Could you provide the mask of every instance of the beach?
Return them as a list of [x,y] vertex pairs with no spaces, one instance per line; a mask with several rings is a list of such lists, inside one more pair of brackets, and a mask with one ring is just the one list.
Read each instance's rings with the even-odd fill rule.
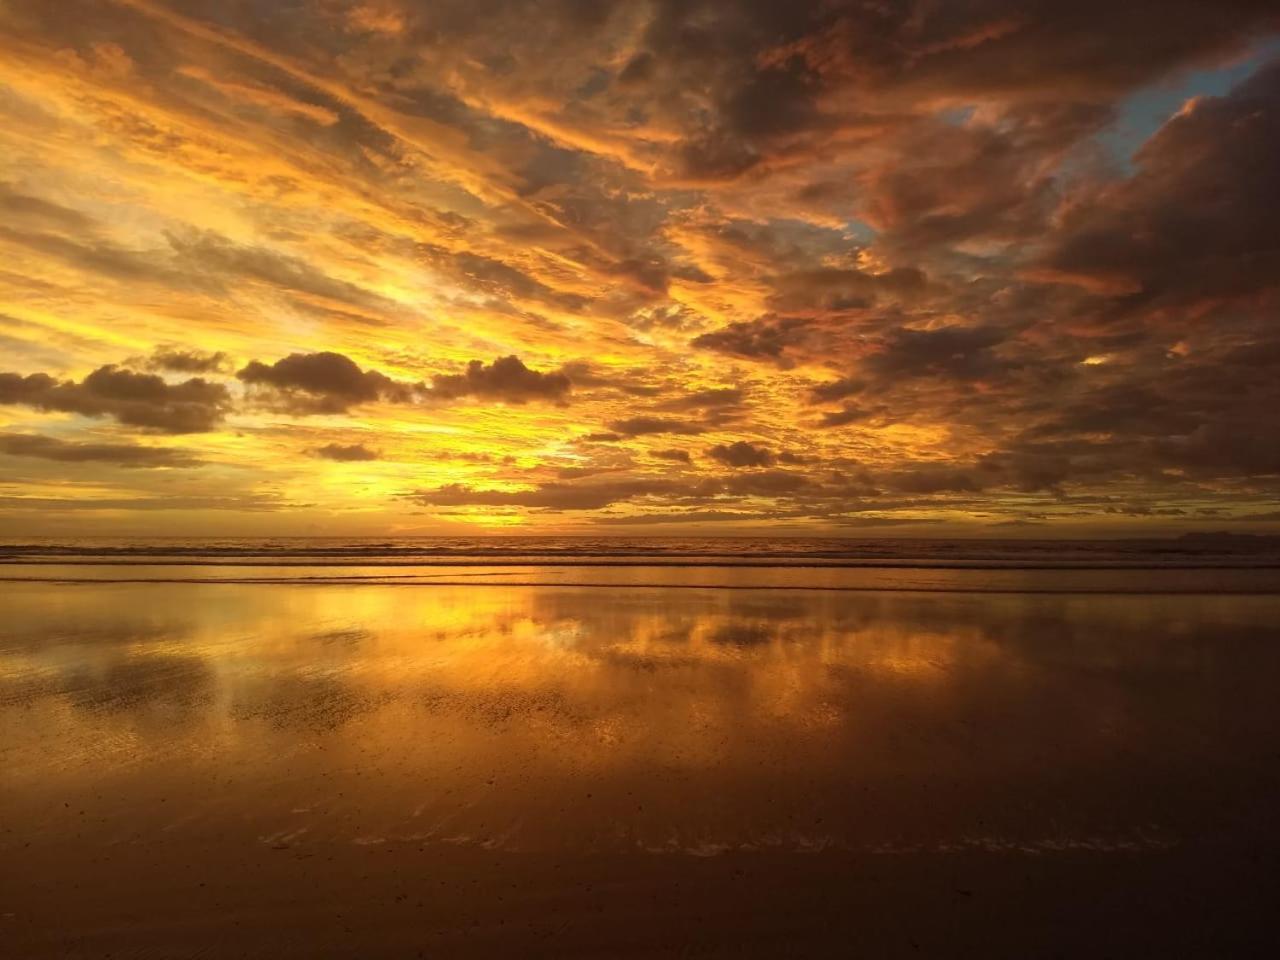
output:
[[1280,595],[1258,588],[1229,593],[1057,590],[1062,571],[1019,571],[1039,589],[859,589],[816,578],[819,588],[743,585],[709,565],[706,587],[609,582],[609,568],[520,566],[508,577],[474,564],[450,570],[447,584],[344,580],[318,568],[254,567],[255,576],[197,583],[185,567],[148,582],[115,564],[69,583],[25,563],[8,567],[0,642],[0,933],[18,956],[820,956],[862,950],[872,955],[1096,955],[1147,951],[1243,955],[1277,945],[1268,879],[1280,845],[1272,814],[1280,797]]
[[1111,960],[1280,956],[1280,0],[937,2],[926,0],[0,0],[0,960],[676,960],[680,958],[930,958]]

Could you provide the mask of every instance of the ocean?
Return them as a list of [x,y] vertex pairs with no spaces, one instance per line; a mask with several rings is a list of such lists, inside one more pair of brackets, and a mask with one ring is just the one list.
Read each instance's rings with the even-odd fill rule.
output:
[[0,552],[0,932],[18,957],[134,955],[416,956],[827,956],[857,947],[873,956],[1246,955],[1273,936],[1280,790],[1280,593],[1274,540],[1218,537],[1163,541],[1007,541],[762,539],[98,540],[7,543]]
[[1190,535],[1179,538],[1126,540],[737,538],[443,537],[379,538],[105,538],[12,540],[0,544],[0,581],[201,581],[419,584],[423,585],[482,584],[759,588],[838,589],[1186,592],[1270,592],[1280,588],[1280,538],[1231,535]]

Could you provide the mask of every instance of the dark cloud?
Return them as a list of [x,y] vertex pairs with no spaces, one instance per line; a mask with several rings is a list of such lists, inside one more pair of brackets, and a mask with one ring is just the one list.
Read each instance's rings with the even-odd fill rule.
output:
[[917,494],[932,494],[944,492],[976,492],[984,488],[983,479],[972,470],[950,465],[928,465],[895,472],[883,478],[883,482],[891,489],[898,492]]
[[29,224],[79,233],[94,228],[94,221],[80,212],[18,190],[14,185],[0,181],[0,211],[5,222],[11,224],[21,220]]
[[114,464],[125,467],[191,467],[199,465],[202,461],[184,451],[158,447],[150,447],[124,443],[104,443],[67,441],[52,437],[30,434],[0,433],[0,452],[9,456],[28,457],[68,463],[94,462]]
[[1015,472],[1018,485],[1104,484],[1125,478],[1167,489],[1171,484],[1231,480],[1265,491],[1280,467],[1269,438],[1274,431],[1270,413],[1280,402],[1280,379],[1277,375],[1280,341],[1262,324],[1235,331],[1248,337],[1237,346],[1223,346],[1213,341],[1228,331],[1203,326],[1198,348],[1182,353],[1143,354],[1126,363],[1118,360],[1093,369],[1090,376],[1073,382],[1070,396],[1046,405],[1023,401],[1039,420],[986,459]]
[[654,56],[647,52],[641,52],[631,58],[617,76],[617,82],[623,87],[641,85],[652,79],[654,71]]
[[0,404],[28,404],[34,406],[37,399],[46,395],[58,385],[58,381],[46,374],[40,373],[25,376],[14,373],[0,373]]
[[166,433],[193,433],[210,431],[220,423],[230,408],[230,396],[225,386],[199,378],[191,378],[180,383],[170,384],[158,375],[139,373],[108,365],[96,369],[80,382],[60,381],[41,373],[24,376],[13,373],[0,373],[0,404],[22,404],[42,410],[74,413],[91,417],[110,416],[122,423]]
[[691,463],[691,457],[688,451],[677,449],[669,449],[665,450],[653,451],[651,455],[657,458],[669,461],[687,463]]
[[[955,102],[996,101],[1009,110],[1025,106],[1106,105],[1132,90],[1181,68],[1223,58],[1278,23],[1274,6],[1263,0],[1216,3],[1209,0],[1143,1],[1119,5],[1092,0],[1066,7],[1056,2],[1015,3],[1011,0],[953,5],[826,3],[816,0],[788,3],[666,0],[658,4],[644,36],[644,48],[622,71],[619,87],[663,106],[663,113],[687,132],[668,164],[676,178],[695,182],[733,181],[790,160],[799,152],[820,153],[834,136],[855,137],[859,124],[877,116],[875,131],[883,142],[886,124],[926,112],[939,100]],[[684,90],[699,90],[698,99],[680,97]]]
[[[174,49],[198,60],[214,48],[175,40],[172,19],[133,15],[107,26],[87,0],[15,20],[24,56],[61,71],[67,97],[110,91],[87,150],[180,166],[242,214],[235,239],[181,222],[191,214],[139,178],[122,194],[60,118],[58,94],[31,87],[5,138],[23,182],[0,185],[0,239],[18,258],[0,282],[18,295],[0,322],[0,348],[19,351],[13,370],[65,370],[105,316],[129,338],[167,331],[164,349],[72,382],[44,374],[0,374],[0,402],[98,417],[172,434],[214,429],[232,410],[225,355],[192,346],[242,342],[245,313],[276,329],[384,357],[398,321],[424,332],[379,373],[333,351],[248,362],[236,376],[251,404],[295,414],[340,414],[369,403],[421,403],[458,401],[563,404],[572,396],[580,416],[512,411],[483,454],[456,452],[478,479],[412,495],[422,505],[592,511],[645,500],[635,511],[609,510],[608,522],[791,520],[857,526],[911,522],[941,504],[987,524],[995,515],[1112,517],[1268,516],[1280,472],[1270,415],[1280,401],[1280,241],[1274,212],[1280,205],[1280,63],[1256,68],[1280,19],[1274,0],[847,2],[843,0],[655,0],[641,5],[573,0],[350,4],[224,4],[213,24],[222,38],[246,37],[273,57],[174,65]],[[183,453],[123,444],[0,433],[9,456],[179,467]],[[513,355],[446,368],[432,350],[479,342],[541,358],[571,350],[594,359],[537,371]],[[358,464],[379,451],[325,439],[292,442],[301,455]],[[1173,96],[1255,71],[1231,93],[1174,105]],[[423,286],[420,305],[380,296],[376,277]],[[336,63],[361,97],[335,97],[318,79]],[[559,441],[577,449],[572,466],[529,458]],[[200,500],[145,496],[135,509],[184,509]],[[418,384],[388,374],[420,367],[442,372]],[[1136,153],[1137,137],[1176,110]],[[37,311],[72,313],[56,328]],[[241,163],[257,149],[274,162]]]
[[1154,446],[1155,455],[1162,461],[1202,477],[1251,477],[1257,479],[1280,476],[1280,443],[1276,442],[1276,428],[1270,417],[1255,416],[1235,421],[1219,420],[1202,423],[1184,435],[1161,438]]
[[191,276],[182,274],[164,259],[146,251],[135,250],[92,235],[68,237],[45,231],[19,229],[0,222],[0,238],[66,264],[78,270],[90,271],[112,280],[129,283],[153,283],[185,289],[196,285]]
[[[899,129],[893,149],[859,171],[859,214],[880,231],[876,246],[885,254],[921,260],[965,242],[1035,241],[1048,229],[1059,195],[1056,167],[1073,145],[1101,131],[1114,116],[1110,106],[1073,103],[1039,103],[1007,106],[997,122],[955,124],[936,117],[920,117]],[[902,289],[899,298],[918,299],[926,292],[923,276],[914,289]]]
[[706,389],[670,399],[657,404],[657,409],[674,411],[701,410],[739,406],[744,400],[744,390],[740,387],[727,387]]
[[200,511],[211,510],[254,513],[278,511],[289,505],[277,496],[268,494],[247,494],[242,496],[212,496],[190,495],[147,497],[62,498],[52,497],[18,497],[0,496],[0,510],[30,510],[42,513],[59,512],[136,511]]
[[602,369],[588,361],[576,360],[563,364],[558,371],[566,376],[575,390],[582,388],[595,388],[612,389],[629,396],[651,397],[661,393],[661,387],[644,381],[645,375],[644,371],[635,371],[620,373]]
[[693,435],[704,431],[700,425],[680,420],[648,416],[639,416],[611,422],[607,425],[610,430],[619,435],[629,437],[657,434]]
[[780,314],[823,312],[868,309],[884,298],[910,298],[922,293],[928,282],[922,271],[912,267],[898,267],[881,274],[871,274],[855,269],[822,268],[799,271],[774,278],[771,282],[775,292],[770,297],[769,306]]
[[[631,281],[643,292],[654,294],[666,294],[671,278],[671,267],[662,259],[655,257],[629,258],[613,264],[608,270],[615,275]],[[695,279],[701,282],[707,282],[710,278],[700,273],[690,274],[686,272],[686,279]]]
[[1102,513],[1138,517],[1163,516],[1185,516],[1188,511],[1175,507],[1161,507],[1143,503],[1131,503],[1121,506],[1108,506],[1103,508]]
[[1224,97],[1203,97],[1188,104],[1137,152],[1135,176],[1105,187],[1073,208],[1038,265],[1040,274],[1070,280],[1097,292],[1118,298],[1125,309],[1234,303],[1280,288],[1280,227],[1273,212],[1280,206],[1280,166],[1272,161],[1280,152],[1280,61],[1273,62]]
[[692,346],[734,356],[758,360],[770,360],[780,364],[784,363],[784,351],[804,342],[807,331],[806,324],[800,319],[769,316],[752,321],[734,322],[718,330],[698,336],[692,342]]
[[235,375],[252,388],[263,391],[273,404],[290,413],[299,415],[343,413],[353,406],[379,401],[398,403],[412,402],[421,392],[421,386],[393,380],[378,371],[364,370],[343,354],[327,351],[311,354],[294,353],[269,365],[253,360]]
[[172,348],[157,348],[145,363],[149,369],[166,372],[187,373],[211,373],[226,372],[232,358],[222,351],[210,352]]
[[540,301],[565,310],[581,310],[588,304],[588,299],[576,293],[562,293],[543,283],[522,270],[503,261],[467,251],[453,251],[429,245],[422,245],[417,249],[425,261],[468,287],[494,298],[498,302],[506,302],[513,299]]
[[305,260],[265,247],[240,245],[212,231],[187,228],[166,234],[167,246],[147,250],[122,245],[107,237],[97,221],[44,200],[19,194],[0,186],[0,209],[13,214],[0,224],[0,237],[82,270],[91,271],[114,281],[158,284],[173,289],[222,295],[239,285],[266,284],[288,294],[295,305],[310,309],[316,299],[351,307],[372,323],[385,313],[399,313],[399,305],[356,284],[330,276]]
[[343,445],[335,443],[331,443],[313,450],[314,455],[320,458],[341,462],[362,462],[378,460],[380,456],[379,452],[362,444]]
[[190,231],[170,234],[168,240],[185,273],[206,273],[267,284],[286,290],[373,311],[397,308],[393,302],[355,284],[332,277],[306,261],[265,247],[239,245],[211,231]]
[[572,480],[620,472],[625,468],[620,466],[599,465],[601,466],[586,466],[564,467],[556,469],[556,477],[560,480]]
[[725,489],[730,493],[737,495],[773,497],[790,494],[810,486],[812,481],[805,475],[788,471],[774,470],[772,471],[755,471],[736,475],[725,481]]
[[730,444],[718,444],[706,450],[709,456],[726,465],[739,468],[771,466],[775,459],[774,455],[769,449],[744,441],[737,441]]
[[960,380],[975,380],[998,376],[1006,372],[1011,364],[1001,359],[994,350],[1007,339],[1007,333],[995,327],[946,327],[930,330],[900,329],[884,340],[880,350],[865,359],[863,368],[883,378],[932,377]]
[[705,184],[732,180],[748,172],[762,160],[761,154],[755,147],[724,130],[715,130],[689,139],[681,145],[669,174],[673,181],[692,185]]
[[705,509],[701,510],[689,510],[667,509],[660,512],[641,513],[622,516],[607,516],[596,518],[595,523],[608,526],[655,526],[669,524],[675,525],[687,523],[726,522],[750,523],[762,519],[762,515],[759,511]]
[[1002,485],[1027,493],[1044,490],[1058,491],[1063,483],[1070,479],[1079,480],[1122,468],[1107,445],[1080,440],[1061,444],[1015,443],[1008,449],[992,452],[979,458],[977,471],[970,474],[975,489],[985,484]]
[[811,397],[815,403],[828,402],[838,400],[861,393],[865,389],[866,383],[854,377],[849,377],[815,386],[811,392]]
[[572,385],[569,376],[562,371],[542,372],[531,370],[516,355],[498,358],[488,365],[478,360],[471,360],[464,374],[452,375],[437,375],[432,378],[432,394],[451,399],[468,396],[475,396],[519,404],[532,400],[562,401],[569,393]]
[[1225,4],[1204,0],[1141,0],[1121,5],[1092,0],[1067,6],[1047,0],[1030,4],[998,3],[975,8],[938,8],[917,33],[913,50],[926,53],[915,65],[919,83],[974,95],[1006,96],[1032,102],[1051,98],[1108,99],[1183,66],[1235,53],[1253,36],[1277,25],[1276,10],[1264,0],[1234,0]]
[[479,490],[456,484],[447,485],[438,489],[417,491],[406,496],[411,501],[430,506],[454,506],[471,505],[524,507],[568,511],[601,509],[615,503],[640,497],[678,494],[682,488],[671,481],[636,479],[601,483],[549,483],[530,490],[513,491]]

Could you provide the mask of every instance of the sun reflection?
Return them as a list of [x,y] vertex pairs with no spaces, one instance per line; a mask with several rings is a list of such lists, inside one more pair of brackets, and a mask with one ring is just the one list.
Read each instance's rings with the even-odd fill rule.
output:
[[[6,778],[31,805],[91,783],[108,801],[98,829],[127,837],[136,814],[164,797],[197,815],[169,825],[176,831],[227,830],[242,822],[266,836],[285,829],[323,838],[383,837],[501,843],[515,849],[625,843],[648,849],[769,842],[802,845],[857,841],[867,831],[937,831],[966,807],[917,823],[884,806],[872,828],[831,800],[889,783],[926,785],[941,777],[1014,782],[1049,742],[1070,739],[1072,763],[1109,763],[1125,723],[1115,657],[1179,668],[1167,641],[1190,636],[1184,627],[1152,620],[1175,615],[1167,599],[1126,608],[1122,619],[1088,598],[764,591],[501,586],[469,587],[184,585],[171,583],[64,587],[55,606],[38,585],[12,585],[0,634],[0,724],[6,732]],[[1133,641],[1099,660],[1088,643],[1104,627]],[[199,789],[218,783],[216,810]],[[787,784],[827,784],[812,793]]]

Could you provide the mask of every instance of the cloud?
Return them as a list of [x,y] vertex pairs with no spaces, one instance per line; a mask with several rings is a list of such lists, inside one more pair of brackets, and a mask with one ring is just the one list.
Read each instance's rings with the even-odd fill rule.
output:
[[202,461],[184,451],[160,447],[150,447],[124,443],[103,443],[67,441],[52,437],[30,434],[0,433],[0,452],[9,456],[28,457],[68,463],[98,462],[127,467],[147,468],[162,467],[191,467],[199,465]]
[[20,220],[32,226],[77,233],[91,230],[94,225],[93,219],[80,212],[19,190],[12,184],[0,182],[0,210],[6,223],[13,224]]
[[117,511],[192,511],[196,512],[209,510],[260,513],[280,510],[289,505],[278,497],[268,494],[248,494],[241,496],[179,495],[173,496],[107,497],[64,498],[33,496],[0,496],[0,510],[28,510],[42,513]]
[[361,462],[372,461],[380,459],[379,452],[362,444],[343,445],[335,443],[331,443],[313,450],[314,456],[339,462]]
[[587,361],[575,360],[563,364],[558,370],[570,380],[572,388],[600,388],[614,390],[629,396],[646,397],[653,396],[661,392],[661,387],[644,381],[644,371],[631,371],[622,373],[602,368]]
[[215,373],[226,372],[232,358],[222,351],[207,352],[174,348],[157,348],[145,362],[148,368],[156,371],[186,373]]
[[1280,445],[1275,442],[1275,426],[1268,417],[1259,416],[1241,420],[1218,419],[1200,423],[1184,435],[1161,438],[1153,445],[1157,456],[1168,463],[1203,477],[1233,477],[1246,476],[1259,478],[1280,476]]
[[874,414],[854,404],[846,404],[836,411],[830,411],[823,413],[818,425],[825,428],[844,426],[849,424],[862,422],[873,416]]
[[744,441],[736,441],[730,444],[718,444],[708,449],[707,453],[714,459],[726,465],[739,468],[750,467],[763,467],[772,465],[775,459],[774,455],[769,449]]
[[309,354],[294,353],[269,365],[253,360],[236,374],[238,379],[264,393],[267,398],[282,409],[296,415],[344,413],[353,406],[371,402],[409,403],[421,394],[421,386],[393,380],[378,371],[362,369],[345,355],[329,351]]
[[799,318],[763,317],[752,321],[736,321],[718,330],[698,336],[691,342],[694,347],[754,360],[769,360],[783,364],[785,351],[802,343],[806,337],[806,326]]
[[230,396],[225,386],[199,378],[192,378],[172,385],[158,375],[139,373],[108,365],[96,369],[80,382],[58,381],[46,374],[40,373],[24,376],[14,373],[0,373],[0,404],[20,404],[47,411],[69,412],[91,417],[110,416],[124,424],[165,433],[191,433],[212,431],[230,410]]
[[742,387],[723,387],[706,389],[672,398],[657,404],[657,408],[665,411],[708,410],[742,405],[745,395]]
[[827,312],[869,308],[885,298],[910,298],[920,294],[926,289],[927,279],[920,269],[912,267],[897,267],[879,275],[849,268],[825,268],[796,271],[771,279],[774,290],[769,299],[769,307],[782,314]]
[[263,246],[239,244],[209,230],[188,229],[169,233],[167,239],[184,272],[194,274],[209,273],[216,276],[269,284],[281,289],[371,311],[396,310],[397,306],[391,301],[356,284],[332,276],[300,258]]
[[976,492],[982,489],[985,485],[975,471],[949,465],[927,465],[893,473],[884,479],[885,484],[895,491],[916,494],[932,494],[944,492]]
[[[0,184],[0,353],[0,402],[6,403],[9,492],[30,504],[50,496],[42,478],[82,458],[78,481],[99,465],[117,508],[65,518],[113,523],[176,503],[154,491],[217,509],[235,476],[263,491],[308,488],[320,503],[244,520],[246,533],[385,522],[387,529],[480,522],[488,511],[550,530],[558,510],[579,511],[565,523],[780,523],[815,531],[958,518],[979,526],[1036,513],[1053,534],[1064,524],[1181,523],[1272,513],[1279,470],[1269,417],[1280,401],[1280,263],[1275,230],[1280,64],[1269,64],[1280,16],[1268,0],[961,4],[659,0],[641,4],[540,0],[531,30],[528,3],[295,2],[283,19],[259,4],[133,3],[113,13],[89,0],[26,7],[0,44],[20,55],[0,75],[20,96],[7,100],[0,145],[11,182]],[[166,433],[218,430],[240,403],[248,411],[357,416],[361,430],[300,439],[290,424],[250,415],[194,452],[218,460],[211,471],[122,471],[111,463],[187,456],[129,447],[115,423]],[[371,491],[356,504],[333,466],[418,448],[419,503]]]
[[448,375],[437,375],[432,378],[432,394],[448,399],[472,396],[519,404],[532,400],[562,401],[571,390],[570,377],[561,371],[545,372],[532,371],[515,355],[498,358],[488,365],[478,360],[470,361],[464,374]]
[[169,261],[151,252],[130,248],[101,237],[92,229],[76,230],[71,237],[44,230],[20,229],[0,221],[0,240],[25,248],[29,253],[56,264],[69,266],[76,270],[89,272],[123,284],[154,284],[183,289],[198,285],[192,276],[176,270]]
[[338,122],[340,118],[336,112],[326,107],[293,98],[273,88],[256,84],[221,81],[209,71],[193,64],[178,68],[179,75],[204,83],[233,102],[268,111],[305,118],[323,126],[330,126]]
[[652,451],[651,455],[659,459],[687,464],[691,462],[691,457],[688,451],[679,449],[667,449],[663,450]]
[[660,480],[637,479],[600,483],[548,483],[533,489],[509,491],[477,489],[453,483],[433,490],[420,490],[407,495],[408,499],[423,505],[436,506],[486,506],[523,507],[563,511],[597,510],[619,502],[642,497],[667,495],[680,492],[682,488],[673,482]]
[[1110,184],[1070,209],[1031,275],[1074,282],[1089,290],[1120,299],[1128,309],[1151,309],[1158,305],[1214,305],[1280,289],[1280,251],[1273,212],[1280,204],[1280,170],[1264,158],[1280,155],[1280,60],[1274,61],[1225,96],[1193,99],[1137,152],[1133,177]]
[[773,497],[790,494],[810,486],[812,482],[807,476],[797,473],[779,470],[771,471],[755,471],[736,475],[725,481],[725,489],[732,494],[739,495]]
[[864,381],[854,377],[847,377],[838,380],[820,384],[811,389],[811,398],[815,403],[830,402],[861,393],[867,387]]
[[954,326],[928,330],[901,329],[888,336],[878,352],[872,354],[864,360],[863,368],[883,378],[934,377],[961,380],[984,379],[1001,375],[1010,368],[1010,363],[1001,360],[994,350],[1008,338],[1008,333],[993,327],[965,327]]
[[732,178],[769,157],[834,134],[859,114],[882,104],[903,109],[942,95],[970,101],[986,98],[1017,102],[1108,100],[1176,68],[1235,51],[1248,37],[1276,19],[1263,3],[1179,3],[1177,18],[1156,0],[1140,0],[1122,7],[1087,1],[1067,10],[1002,1],[976,6],[918,8],[907,4],[862,6],[805,0],[785,5],[723,1],[695,4],[660,3],[627,79],[651,96],[683,88],[701,89],[708,104],[701,116],[692,110],[678,117],[687,123],[690,173]]
[[691,435],[703,432],[703,428],[699,425],[676,419],[647,416],[638,416],[610,422],[608,426],[611,431],[625,437],[633,437],[645,435],[662,434]]

